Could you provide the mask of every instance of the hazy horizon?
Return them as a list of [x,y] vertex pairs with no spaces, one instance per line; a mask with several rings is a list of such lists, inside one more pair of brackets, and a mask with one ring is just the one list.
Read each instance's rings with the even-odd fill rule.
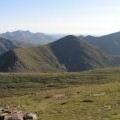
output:
[[0,20],[1,24],[1,26],[0,33],[1,33],[9,31],[14,31],[19,29],[22,30],[29,30],[33,32],[39,32],[51,34],[69,34],[98,35],[102,35],[109,34],[111,33],[120,31],[120,6],[120,1],[116,0],[117,1],[111,0],[105,0],[107,1],[101,0],[102,1],[94,0],[59,0],[61,1],[53,0],[9,0],[10,1],[6,0],[0,2],[1,3],[0,14],[2,15],[2,19]]

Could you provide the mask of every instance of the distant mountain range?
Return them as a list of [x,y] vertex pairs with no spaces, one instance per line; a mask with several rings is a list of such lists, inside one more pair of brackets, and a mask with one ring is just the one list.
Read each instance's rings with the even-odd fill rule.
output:
[[62,34],[58,34],[52,35],[53,34],[50,35],[42,33],[33,33],[29,31],[25,31],[19,30],[18,31],[10,32],[8,32],[0,34],[0,36],[6,39],[8,39],[12,41],[18,41],[24,43],[29,43],[35,45],[37,45],[49,43],[61,38],[66,35]]
[[85,37],[83,36],[79,36],[79,38],[83,39],[91,44],[92,44],[100,49],[104,52],[105,52],[110,55],[120,55],[120,32],[115,32],[117,33],[114,33],[98,37],[90,36],[90,35]]
[[81,71],[95,68],[106,67],[111,66],[111,62],[108,56],[95,47],[84,41],[79,39],[80,38],[70,35],[63,38],[49,44],[31,48],[22,48],[11,50],[0,56],[0,71],[5,72],[9,72],[7,71],[14,72],[39,72],[48,72],[67,71]]

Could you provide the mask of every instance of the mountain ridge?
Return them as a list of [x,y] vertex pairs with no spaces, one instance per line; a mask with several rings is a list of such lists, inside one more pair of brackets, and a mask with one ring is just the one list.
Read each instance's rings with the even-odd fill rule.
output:
[[[21,48],[9,51],[0,57],[0,67],[0,71],[5,72],[5,71],[9,72],[24,72],[22,71],[29,72],[53,72],[66,71],[73,72],[86,70],[96,68],[102,67],[106,67],[110,66],[110,62],[108,57],[106,57],[104,53],[103,53],[98,49],[92,45],[84,41],[79,39],[78,37],[71,35],[64,37],[56,41],[46,45],[42,45],[38,47],[26,48]],[[14,58],[16,59],[12,60],[10,59]],[[8,62],[11,61],[13,62]],[[8,59],[9,57],[9,61]],[[7,63],[7,67],[6,65]],[[4,71],[3,69],[4,67]]]
[[[70,36],[67,36],[52,43],[50,43],[51,49],[52,49],[54,54],[56,55],[60,62],[61,63],[65,64],[69,71],[73,71],[74,68],[74,71],[78,71],[79,70],[79,71],[88,69],[93,67],[93,68],[98,66],[102,66],[101,67],[105,65],[104,62],[105,62],[104,59],[108,59],[99,49],[92,45],[88,43],[83,40],[77,39],[79,38],[72,35],[68,35]],[[94,61],[93,65],[89,65],[90,59],[92,63]],[[81,66],[82,68],[82,65],[87,67],[80,69]],[[73,67],[74,65],[76,68]],[[96,59],[99,58],[99,60]],[[96,63],[96,66],[93,66],[95,65]],[[70,65],[71,67],[69,67]],[[78,68],[79,65],[79,69]]]
[[16,44],[7,39],[5,39],[1,37],[0,38],[0,55],[12,49],[17,48],[17,45],[14,45]]
[[28,31],[18,30],[17,31],[9,32],[7,32],[0,34],[0,36],[6,39],[8,39],[12,41],[18,41],[23,42],[30,43],[34,45],[37,45],[49,43],[54,41],[62,37],[63,36],[65,35],[57,35],[59,36],[55,35],[51,35],[43,33],[38,32],[34,33],[27,30]]
[[[91,36],[91,35],[83,37],[82,39],[83,39],[89,43],[97,47],[103,51],[104,52],[105,52],[110,55],[120,55],[120,32],[115,32],[117,33],[113,33],[106,35],[105,35],[98,37]],[[81,36],[80,37],[81,39]]]

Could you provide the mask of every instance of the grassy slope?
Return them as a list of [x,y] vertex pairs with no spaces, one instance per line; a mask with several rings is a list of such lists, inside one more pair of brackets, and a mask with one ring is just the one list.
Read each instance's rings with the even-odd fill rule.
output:
[[120,118],[120,105],[119,101],[120,93],[120,69],[116,68],[112,69],[104,69],[92,71],[83,72],[79,73],[67,73],[41,74],[37,73],[35,74],[31,73],[27,74],[9,74],[1,73],[0,76],[0,104],[3,105],[20,106],[26,111],[36,111],[39,117],[39,120],[93,120],[106,120],[104,119],[111,120],[119,120]]
[[[84,72],[77,73],[73,72],[69,73],[65,72],[66,73],[1,73],[0,76],[0,87],[1,91],[0,96],[2,96],[2,93],[5,94],[1,92],[2,90],[7,92],[8,90],[8,88],[12,92],[19,95],[19,94],[28,93],[32,91],[33,89],[36,90],[48,89],[65,87],[81,85],[98,84],[102,84],[110,82],[116,82],[114,81],[120,82],[120,69],[118,68],[110,69],[109,67],[108,69],[104,69],[92,70]],[[8,96],[11,95],[13,94],[9,94]],[[6,93],[5,96],[7,95]],[[10,91],[8,92],[10,93]]]
[[[119,101],[120,93],[120,83],[108,83],[106,84],[96,85],[92,85],[72,87],[65,88],[59,89],[53,89],[44,91],[40,91],[35,93],[34,92],[28,95],[18,96],[3,98],[0,99],[0,104],[2,105],[21,106],[23,110],[27,111],[28,112],[37,112],[38,116],[39,116],[39,120],[93,120],[102,120],[106,119],[111,120],[119,120],[120,118],[120,105]],[[64,95],[63,97],[59,98],[60,95]]]
[[39,71],[44,72],[63,71],[63,70],[60,65],[56,57],[52,54],[50,50],[44,46],[39,46],[41,47],[30,48],[26,48],[16,49],[12,51],[10,51],[2,56],[1,57],[0,67],[1,71],[6,71],[23,72],[23,71],[30,72],[28,71],[34,72]]

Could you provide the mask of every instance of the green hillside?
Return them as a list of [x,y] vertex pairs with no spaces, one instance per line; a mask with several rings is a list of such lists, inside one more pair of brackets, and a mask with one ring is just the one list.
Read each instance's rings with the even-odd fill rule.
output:
[[[0,92],[1,97],[4,93],[6,91],[12,92],[19,95],[19,93],[20,91],[20,94],[29,93],[30,93],[30,91],[38,90],[45,89],[57,88],[73,86],[81,85],[98,84],[104,84],[110,82],[120,82],[120,68],[116,68],[112,69],[113,68],[110,68],[106,69],[100,69],[92,70],[84,72],[77,72],[79,73],[74,72],[68,73],[69,72],[53,73],[1,73],[0,75],[0,79],[1,91],[4,90],[4,92]],[[10,94],[7,96],[11,95],[13,94]],[[15,90],[18,89],[17,91]]]
[[0,57],[1,61],[0,62],[0,71],[9,71],[14,72],[12,71],[17,72],[31,72],[29,71],[34,72],[38,71],[45,72],[53,72],[62,71],[64,70],[59,63],[57,59],[48,48],[44,46],[39,46],[41,47],[30,48],[26,48],[16,49],[8,52]]
[[100,51],[100,50],[86,42],[81,40],[75,36],[69,35],[57,41],[47,45],[37,47],[29,48],[23,48],[12,50],[0,56],[0,71],[5,72],[9,72],[7,71],[14,72],[44,72],[71,71],[81,71],[95,68],[106,67],[111,66],[111,62],[109,58],[109,57]]
[[50,73],[52,74],[44,73],[45,74],[39,73],[13,73],[1,73],[0,76],[0,105],[5,106],[21,107],[21,109],[27,112],[36,112],[38,117],[38,120],[92,120],[90,119],[97,120],[119,120],[120,118],[120,106],[119,102],[120,92],[120,70],[119,68],[116,68],[112,69],[108,69],[94,70],[78,73]]

